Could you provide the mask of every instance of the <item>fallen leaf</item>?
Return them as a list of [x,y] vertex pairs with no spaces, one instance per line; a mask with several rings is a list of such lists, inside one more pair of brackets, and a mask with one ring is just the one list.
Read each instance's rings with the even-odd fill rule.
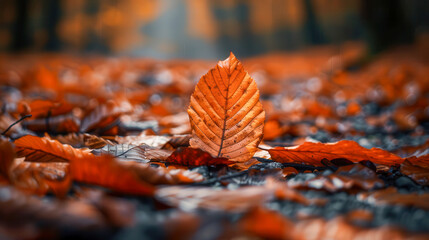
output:
[[57,116],[66,114],[72,111],[73,107],[72,105],[64,101],[60,101],[40,100],[35,100],[29,103],[28,104],[28,105],[30,109],[30,114],[32,114],[32,119],[49,117],[52,116]]
[[362,147],[356,142],[348,140],[343,140],[335,143],[320,143],[306,142],[301,145],[292,147],[278,147],[268,150],[273,160],[283,163],[291,163],[291,162],[304,164],[308,164],[316,166],[323,166],[321,160],[325,158],[329,160],[340,158],[344,158],[354,162],[359,162],[365,160],[369,160],[376,164],[393,165],[402,163],[403,159],[387,151],[377,148],[365,149],[367,148]]
[[87,134],[83,134],[84,137],[83,138],[85,146],[86,146],[91,149],[95,149],[102,148],[107,145],[108,145],[112,146],[117,144],[107,139],[93,135]]
[[114,140],[119,144],[128,144],[136,146],[144,144],[156,148],[160,148],[165,144],[172,138],[170,137],[164,136],[160,136],[146,135],[140,134],[142,135],[134,136],[130,136],[122,137],[116,136]]
[[295,168],[291,167],[285,167],[287,168],[283,168],[282,171],[282,176],[285,177],[289,176],[290,175],[295,175],[299,173]]
[[253,235],[258,237],[262,239],[288,239],[289,232],[293,226],[293,223],[288,219],[283,216],[279,213],[275,211],[260,207],[256,207],[244,215],[240,220],[239,225],[245,232]]
[[275,120],[269,120],[271,121],[267,121],[264,126],[264,140],[273,140],[277,138],[278,137],[282,136],[285,131],[285,127],[282,127],[279,121]]
[[73,160],[78,160],[85,159],[89,161],[92,159],[96,158],[96,156],[87,151],[80,149],[76,149],[71,146],[66,144],[62,144],[59,142],[45,137],[41,138],[36,136],[27,135],[18,139],[14,142],[16,147],[17,157],[26,157],[25,161],[38,162],[69,162]]
[[241,171],[243,170],[247,170],[248,169],[252,166],[256,164],[260,163],[256,158],[252,158],[244,162],[237,162],[230,167],[232,167]]
[[287,239],[327,239],[336,240],[351,239],[355,240],[362,239],[406,239],[414,237],[417,239],[424,239],[426,234],[414,234],[406,233],[397,227],[387,226],[382,226],[375,228],[365,228],[354,225],[348,222],[346,218],[342,217],[336,217],[329,220],[318,218],[299,221],[295,223],[289,234]]
[[412,163],[410,160],[406,160],[400,165],[400,170],[402,174],[406,175],[412,179],[417,183],[421,185],[429,185],[429,167],[427,166],[420,166],[422,165]]
[[193,238],[195,233],[201,225],[202,221],[201,217],[199,217],[196,213],[192,213],[180,211],[170,216],[165,220],[163,224],[164,226],[163,230],[165,233],[166,239],[185,240]]
[[200,182],[204,180],[203,176],[197,172],[181,169],[169,168],[161,167],[154,168],[147,164],[131,161],[120,161],[120,164],[134,172],[138,178],[145,182],[155,185],[168,184],[187,184],[191,183]]
[[384,182],[380,179],[379,179],[374,171],[360,164],[355,164],[339,167],[336,172],[328,175],[323,174],[311,179],[304,182],[295,182],[294,180],[290,180],[288,183],[291,187],[300,188],[323,189],[329,192],[347,191],[352,192],[356,190],[369,190],[375,188],[380,188],[384,186]]
[[72,179],[83,183],[92,184],[112,189],[118,192],[130,194],[143,195],[152,195],[154,191],[154,187],[150,184],[141,180],[133,170],[121,164],[109,155],[105,155],[101,156],[95,156],[89,159],[85,158],[70,160],[70,172]]
[[61,162],[42,163],[36,162],[26,162],[22,160],[16,159],[9,171],[9,180],[14,186],[23,191],[40,195],[44,195],[48,192],[53,192],[56,196],[62,197],[66,195],[69,189],[71,183],[69,173],[69,164]]
[[15,141],[18,156],[26,156],[26,161],[41,162],[69,162],[71,178],[77,181],[101,186],[113,189],[116,191],[125,193],[149,195],[153,193],[153,187],[149,184],[138,179],[135,173],[127,168],[119,164],[112,156],[108,155],[97,156],[89,152],[80,149],[76,149],[68,145],[64,145],[55,140],[51,140],[45,137],[41,138],[29,135],[21,138]]
[[136,211],[136,204],[125,199],[114,197],[108,195],[103,191],[99,189],[92,189],[86,188],[84,189],[80,189],[77,193],[79,200],[85,203],[88,203],[96,207],[103,215],[108,222],[113,225],[117,227],[123,227],[132,226],[135,222],[134,214]]
[[16,155],[15,150],[13,144],[6,139],[2,137],[0,137],[0,172],[3,176],[7,177],[9,173],[9,170],[14,160]]
[[132,107],[127,101],[117,102],[113,101],[109,101],[105,104],[98,106],[85,117],[82,121],[80,129],[81,132],[89,132],[97,130],[98,131],[102,130],[107,131],[109,126],[117,120],[121,115],[132,111]]
[[79,132],[80,120],[71,114],[66,115],[62,115],[51,117],[41,118],[25,121],[22,125],[32,131],[44,133],[44,132],[63,133],[68,133]]
[[425,168],[429,168],[429,154],[425,155],[424,155],[417,157],[413,156],[406,159],[407,160],[412,164],[415,165]]
[[173,150],[177,149],[179,147],[188,147],[189,145],[189,141],[191,137],[191,135],[187,134],[185,135],[176,135],[172,137],[169,141],[162,146],[162,149],[166,149]]
[[196,209],[221,210],[226,211],[241,212],[257,206],[271,199],[275,196],[273,191],[263,186],[254,186],[242,187],[236,190],[218,189],[214,189],[210,187],[181,187],[173,186],[171,187],[162,187],[156,190],[155,197],[160,201],[172,206],[175,206],[188,211]]
[[358,199],[382,205],[394,205],[411,206],[427,210],[429,210],[429,193],[421,193],[423,194],[415,193],[401,193],[396,189],[392,187],[388,187],[390,188],[383,189],[368,193],[361,193],[358,195]]
[[[54,238],[66,238],[71,235],[78,238],[87,236],[92,233],[102,231],[108,231],[109,224],[104,218],[102,214],[96,207],[84,202],[70,200],[64,201],[59,201],[55,199],[41,199],[38,197],[29,196],[11,187],[0,187],[0,220],[5,227],[10,230],[13,236],[22,236],[24,233],[25,238],[18,237],[17,239],[41,239],[46,237],[46,231],[50,232],[50,236]],[[19,231],[11,231],[18,227]]]
[[226,60],[218,62],[217,66],[211,70],[200,79],[191,98],[188,112],[192,129],[192,137],[190,141],[190,145],[195,148],[199,148],[209,153],[214,157],[220,157],[227,158],[233,161],[245,161],[251,158],[256,151],[258,145],[262,139],[265,113],[259,100],[259,91],[255,82],[243,68],[241,64],[232,53]]
[[70,133],[66,135],[62,135],[52,136],[46,133],[45,132],[45,137],[50,138],[48,139],[56,140],[63,144],[67,144],[70,145],[75,148],[80,148],[85,147],[85,142],[84,137],[85,139],[85,134],[75,133]]
[[118,144],[114,145],[107,145],[101,149],[101,153],[105,153],[110,154],[114,156],[143,162],[156,161],[164,161],[172,154],[173,150],[162,149],[158,149],[144,144],[137,146],[132,145],[128,144]]
[[373,220],[374,216],[374,214],[370,211],[366,209],[358,209],[347,213],[346,217],[349,222],[369,222]]
[[173,164],[189,166],[194,166],[215,165],[226,165],[234,163],[225,158],[214,158],[208,153],[202,150],[188,147],[180,147],[171,154],[165,161],[170,164]]

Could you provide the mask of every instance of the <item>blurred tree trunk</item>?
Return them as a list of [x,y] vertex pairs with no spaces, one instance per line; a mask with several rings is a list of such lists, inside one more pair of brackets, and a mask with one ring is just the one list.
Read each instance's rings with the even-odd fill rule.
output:
[[29,44],[28,33],[28,13],[29,1],[27,0],[17,0],[15,3],[15,10],[16,16],[14,25],[13,30],[13,37],[12,50],[15,51],[21,51],[27,49]]
[[375,54],[387,49],[393,45],[402,44],[408,44],[414,42],[414,35],[413,28],[405,15],[405,9],[403,9],[399,0],[362,0],[361,8],[362,20],[366,28],[367,35],[366,37],[369,44],[370,54]]
[[310,44],[321,44],[326,43],[323,33],[317,21],[317,20],[314,7],[312,0],[304,0],[303,4],[304,8],[304,11],[306,16],[304,24],[304,28],[305,36],[307,40]]
[[61,7],[60,5],[61,1],[59,0],[45,0],[44,2],[45,14],[46,18],[45,19],[45,23],[47,34],[47,42],[45,46],[45,50],[50,51],[56,51],[60,50],[60,42],[57,31],[57,26],[60,20],[61,16]]

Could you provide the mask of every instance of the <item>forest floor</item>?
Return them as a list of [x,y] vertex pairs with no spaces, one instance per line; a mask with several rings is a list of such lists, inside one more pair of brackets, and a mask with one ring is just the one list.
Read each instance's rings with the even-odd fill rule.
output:
[[287,54],[274,54],[242,60],[243,67],[256,82],[265,114],[264,136],[254,157],[245,162],[229,162],[189,148],[192,130],[187,113],[190,98],[199,79],[217,64],[213,61],[183,60],[165,61],[101,57],[78,57],[62,55],[0,56],[0,99],[2,108],[0,118],[0,239],[9,239],[252,239],[429,239],[429,59],[414,48],[400,48],[366,60],[362,47],[351,45],[339,50],[328,47]]

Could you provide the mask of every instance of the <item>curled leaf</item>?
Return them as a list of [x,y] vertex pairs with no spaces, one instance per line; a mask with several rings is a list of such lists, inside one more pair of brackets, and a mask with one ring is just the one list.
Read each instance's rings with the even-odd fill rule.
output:
[[231,53],[228,59],[219,62],[216,66],[200,79],[191,98],[188,112],[192,129],[192,137],[190,141],[190,145],[195,148],[199,148],[209,153],[214,157],[220,157],[227,158],[233,161],[245,161],[251,158],[256,151],[263,135],[265,113],[259,100],[259,91],[255,82],[244,69],[241,63],[237,60],[235,56]]

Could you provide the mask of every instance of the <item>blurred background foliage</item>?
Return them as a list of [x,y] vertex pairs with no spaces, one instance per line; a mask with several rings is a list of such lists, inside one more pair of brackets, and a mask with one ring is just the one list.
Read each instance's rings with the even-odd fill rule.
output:
[[222,59],[231,51],[242,57],[252,56],[271,52],[303,49],[309,46],[327,44],[338,46],[348,41],[361,41],[367,43],[371,53],[377,53],[397,44],[409,44],[429,41],[429,0],[263,0],[173,0],[21,0],[9,1],[0,1],[0,52],[63,52],[77,54],[87,53],[164,58],[197,58]]

